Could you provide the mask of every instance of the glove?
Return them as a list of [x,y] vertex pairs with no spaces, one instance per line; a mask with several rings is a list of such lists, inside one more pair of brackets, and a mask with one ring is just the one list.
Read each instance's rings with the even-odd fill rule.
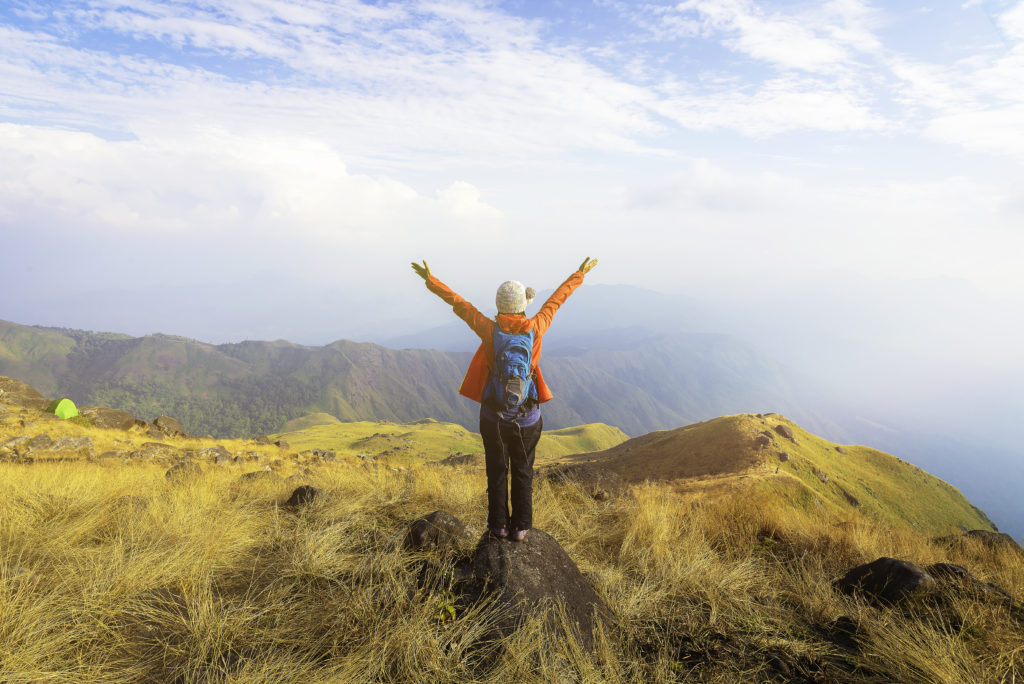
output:
[[431,274],[429,267],[424,259],[422,266],[414,262],[410,264],[417,275],[418,275],[426,281],[430,278]]
[[586,274],[593,268],[597,265],[599,259],[590,259],[590,257],[587,257],[580,266],[578,270],[582,273]]

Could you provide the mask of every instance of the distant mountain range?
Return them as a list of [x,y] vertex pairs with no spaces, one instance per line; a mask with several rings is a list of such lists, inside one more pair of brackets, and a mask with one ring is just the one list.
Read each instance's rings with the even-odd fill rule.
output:
[[[712,326],[711,314],[676,298],[638,297],[635,288],[610,287],[601,297],[580,297],[560,312],[546,340],[541,365],[555,395],[544,411],[546,427],[557,428],[599,422],[617,426],[630,436],[682,426],[721,415],[777,411],[835,442],[869,444],[894,453],[953,483],[987,512],[996,523],[1018,537],[1024,536],[1024,512],[1017,492],[1024,487],[1024,476],[1014,453],[917,425],[895,423],[845,400],[840,389],[828,387],[762,355],[734,336],[698,331]],[[20,325],[0,320],[0,373],[27,382],[49,396],[68,396],[79,403],[110,406],[150,419],[162,414],[176,416],[190,433],[240,437],[278,432],[287,421],[321,411],[345,421],[438,419],[476,430],[478,405],[456,393],[472,352],[419,349],[395,349],[368,342],[338,341],[318,348],[281,341],[213,345],[177,336],[158,334],[142,337]],[[475,348],[477,339],[459,320],[450,325],[390,343]],[[620,327],[597,328],[602,323]]]
[[[22,379],[50,396],[69,396],[77,402],[121,408],[139,416],[174,415],[191,433],[220,436],[247,436],[278,431],[287,420],[320,411],[344,420],[413,420],[430,417],[476,429],[478,405],[456,393],[471,354],[418,349],[396,350],[370,343],[340,341],[321,347],[308,347],[281,341],[211,345],[185,338],[160,334],[134,338],[123,335],[36,327],[0,322],[0,374]],[[779,408],[819,431],[827,420],[801,408],[816,402],[790,373],[727,336],[695,333],[645,336],[613,349],[581,349],[563,345],[545,353],[540,364],[557,397],[545,406],[545,424],[554,428],[597,422],[615,425],[631,436],[728,413]]]

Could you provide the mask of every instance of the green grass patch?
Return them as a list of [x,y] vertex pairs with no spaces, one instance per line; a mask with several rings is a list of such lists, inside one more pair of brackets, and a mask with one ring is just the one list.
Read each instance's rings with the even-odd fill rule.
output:
[[[283,439],[293,450],[326,449],[351,456],[362,455],[386,459],[394,464],[408,465],[441,460],[453,455],[483,453],[483,445],[479,434],[454,423],[440,422],[428,419],[409,423],[399,423],[387,421],[327,422],[328,414],[314,414],[295,420],[292,424],[306,426],[295,430],[285,431],[271,435],[272,440]],[[627,436],[618,428],[599,423],[585,425],[543,432],[537,450],[537,459],[554,459],[571,454],[591,452],[609,448],[626,440]]]

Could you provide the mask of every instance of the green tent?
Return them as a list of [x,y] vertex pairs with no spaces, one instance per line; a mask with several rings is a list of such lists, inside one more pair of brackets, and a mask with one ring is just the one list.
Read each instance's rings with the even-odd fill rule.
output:
[[64,419],[70,418],[79,415],[78,409],[71,399],[66,398],[62,398],[53,401],[47,408],[46,411],[54,414],[58,417]]

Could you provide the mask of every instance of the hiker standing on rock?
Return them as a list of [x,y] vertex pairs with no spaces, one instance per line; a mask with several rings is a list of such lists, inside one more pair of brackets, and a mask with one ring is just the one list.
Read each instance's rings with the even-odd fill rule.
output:
[[[426,262],[411,264],[416,273],[425,280],[427,288],[453,307],[454,312],[482,339],[460,387],[460,394],[480,403],[480,431],[484,446],[488,487],[488,526],[492,534],[500,538],[511,536],[514,541],[522,541],[532,525],[532,483],[535,452],[543,427],[540,405],[551,399],[552,395],[537,364],[541,354],[542,337],[549,327],[556,311],[583,281],[585,276],[598,262],[587,257],[576,271],[561,284],[533,317],[527,318],[524,311],[537,292],[516,281],[506,281],[499,286],[496,295],[497,317],[490,319],[432,275]],[[511,469],[511,517],[509,512],[508,481]]]

